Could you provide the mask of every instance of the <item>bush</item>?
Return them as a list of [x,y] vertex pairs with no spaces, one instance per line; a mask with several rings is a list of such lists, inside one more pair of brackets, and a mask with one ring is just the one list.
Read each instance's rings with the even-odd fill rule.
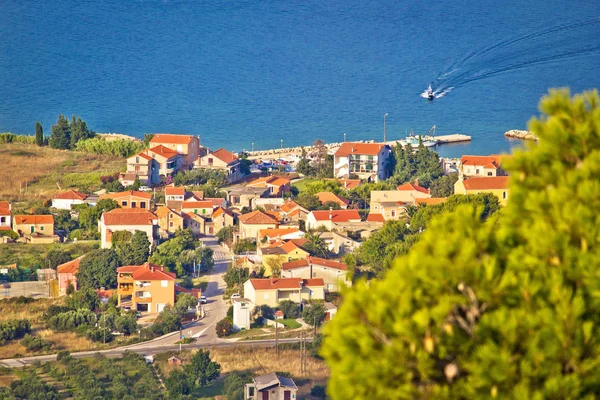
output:
[[232,306],[231,305],[228,309],[226,317],[232,319],[233,319],[234,307]]
[[279,304],[279,309],[283,312],[284,316],[284,318],[289,319],[295,319],[299,317],[300,313],[300,311],[298,306],[299,305],[294,302],[290,300],[282,300]]
[[35,136],[18,135],[10,133],[0,133],[0,144],[12,143],[16,143],[35,144]]
[[17,240],[19,237],[19,235],[15,232],[12,230],[7,230],[5,231],[0,231],[0,236],[6,236],[10,238],[12,240]]
[[311,393],[310,393],[313,398],[324,399],[326,398],[326,386],[322,385],[316,385],[311,388]]
[[256,251],[257,246],[255,242],[251,240],[247,239],[241,239],[234,245],[233,250],[234,254],[239,254],[237,255],[247,252]]
[[23,337],[31,332],[31,328],[29,320],[9,320],[4,322],[0,322],[0,342],[3,342],[7,340],[19,339]]
[[218,322],[216,325],[216,332],[218,337],[220,338],[228,336],[232,334],[233,332],[233,324],[231,319],[227,317]]
[[57,361],[63,363],[68,363],[72,358],[70,354],[67,350],[62,350],[57,353]]
[[244,392],[245,384],[249,381],[246,379],[238,373],[232,372],[224,379],[224,394],[228,400],[244,400]]
[[33,336],[29,334],[26,334],[20,343],[25,347],[27,351],[31,352],[34,351],[38,351],[50,349],[52,343],[41,338]]
[[93,341],[98,342],[102,342],[106,341],[107,343],[113,340],[114,337],[110,331],[110,329],[106,329],[94,328],[95,329],[90,329],[87,333],[87,338]]
[[73,310],[61,313],[52,317],[48,320],[48,326],[55,331],[65,331],[72,330],[80,326],[93,326],[96,322],[96,315],[92,311],[85,309],[78,309],[77,311]]
[[141,151],[144,147],[143,142],[124,139],[120,139],[108,141],[101,137],[96,137],[78,141],[75,147],[75,150],[96,154],[110,155],[124,157],[128,157]]

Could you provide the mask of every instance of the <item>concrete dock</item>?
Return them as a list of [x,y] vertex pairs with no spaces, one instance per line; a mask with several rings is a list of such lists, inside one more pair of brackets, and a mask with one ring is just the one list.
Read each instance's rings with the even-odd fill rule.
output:
[[471,141],[471,136],[466,135],[462,134],[449,134],[451,135],[447,135],[435,136],[435,140],[437,141],[437,144],[458,143],[461,142]]

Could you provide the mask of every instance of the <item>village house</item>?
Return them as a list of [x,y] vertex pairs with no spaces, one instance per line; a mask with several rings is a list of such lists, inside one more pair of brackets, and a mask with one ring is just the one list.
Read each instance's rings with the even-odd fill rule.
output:
[[225,209],[229,206],[226,199],[221,197],[213,198],[204,197],[202,198],[198,198],[197,200],[209,201],[211,202],[214,209],[218,207],[221,207]]
[[55,195],[52,199],[52,207],[58,209],[71,210],[73,205],[81,204],[85,204],[85,201],[88,195],[74,190],[70,190]]
[[229,183],[233,183],[242,179],[244,175],[242,174],[240,161],[236,155],[222,148],[213,152],[209,152],[205,155],[197,159],[194,164],[194,168],[203,168],[225,171]]
[[502,159],[507,156],[500,155],[480,156],[465,155],[461,159],[461,167],[460,171],[463,176],[478,176],[485,177],[504,176],[508,174],[502,169]]
[[233,185],[226,188],[227,192],[227,200],[229,204],[239,209],[246,207],[253,210],[256,206],[256,200],[262,198],[270,196],[270,189],[266,187],[248,187],[241,183],[239,184]]
[[126,173],[121,175],[119,180],[124,186],[128,186],[132,185],[136,177],[145,185],[151,186],[160,183],[160,166],[159,162],[143,151],[128,158],[127,159],[127,169]]
[[301,238],[303,239],[293,239],[285,241],[279,241],[264,247],[257,248],[257,255],[261,258],[262,265],[265,269],[265,276],[273,276],[274,274],[273,268],[277,267],[279,270],[283,263],[293,260],[307,258],[310,254],[304,247],[308,240]]
[[58,277],[58,281],[59,295],[62,296],[66,295],[66,293],[69,283],[71,283],[76,291],[78,289],[77,278],[77,274],[79,269],[80,261],[85,256],[80,256],[80,257],[57,266],[56,270]]
[[131,190],[131,191],[120,192],[116,193],[108,193],[100,195],[99,200],[107,199],[111,199],[115,200],[118,205],[122,208],[135,209],[144,209],[150,211],[152,208],[152,194],[144,192]]
[[356,249],[360,246],[360,243],[353,239],[341,233],[331,231],[333,232],[323,232],[319,234],[319,237],[326,243],[329,250],[332,253],[339,256],[349,253]]
[[268,189],[268,195],[272,197],[282,197],[284,193],[290,192],[290,180],[286,178],[272,175],[270,176],[258,178],[246,184],[246,189],[257,188],[264,188]]
[[104,212],[98,222],[98,228],[101,234],[101,248],[112,248],[112,234],[117,231],[128,231],[135,235],[135,231],[142,231],[146,234],[151,245],[157,244],[159,224],[158,217],[152,213],[144,209],[138,208],[133,209],[123,208],[118,208],[108,212]]
[[244,400],[296,400],[298,389],[293,379],[271,373],[269,374],[260,376],[253,378],[252,383],[246,383],[244,391]]
[[310,211],[291,200],[288,200],[281,206],[279,210],[281,217],[281,222],[299,222],[300,220],[305,221],[309,212]]
[[11,207],[11,203],[7,201],[0,201],[0,231],[12,230],[12,220]]
[[182,167],[187,169],[192,168],[196,159],[204,154],[204,150],[200,145],[200,138],[192,135],[170,134],[165,134],[161,133],[159,134],[154,134],[150,142],[151,146],[156,146],[161,145],[175,152],[181,156]]
[[273,217],[257,210],[246,214],[241,215],[238,217],[239,227],[239,235],[240,239],[247,239],[256,240],[260,230],[278,228],[278,221]]
[[361,185],[362,181],[360,179],[356,179],[334,178],[327,178],[324,180],[329,181],[339,182],[344,190],[348,191],[353,189]]
[[333,229],[337,223],[360,222],[361,218],[357,210],[314,210],[309,213],[306,220],[306,229],[316,229],[320,227],[323,227],[329,230]]
[[446,198],[415,198],[415,203],[413,204],[417,206],[424,205],[434,205],[439,204],[444,202],[448,199]]
[[346,264],[333,260],[329,260],[316,257],[308,257],[306,258],[287,262],[282,264],[281,275],[282,278],[300,278],[304,279],[319,278],[324,282],[326,291],[338,291],[343,287],[351,285],[348,268]]
[[125,266],[117,268],[117,285],[118,307],[127,307],[133,310],[154,314],[162,311],[166,305],[174,306],[175,302],[175,287],[176,275],[171,272],[167,272],[164,267],[148,263],[138,266]]
[[160,232],[167,236],[172,235],[178,230],[184,229],[184,219],[180,213],[166,206],[162,206],[157,208],[155,215],[158,217],[159,223]]
[[181,211],[185,213],[193,213],[210,219],[212,215],[213,211],[213,205],[211,201],[207,201],[203,200],[202,201],[194,200],[190,200],[188,201],[183,201],[181,204]]
[[453,193],[466,195],[470,194],[487,193],[492,193],[497,197],[502,205],[506,206],[509,194],[509,189],[508,185],[509,181],[509,176],[497,176],[493,177],[471,177],[467,179],[462,179],[462,176],[455,184]]
[[397,191],[403,193],[404,197],[399,200],[408,203],[413,202],[417,198],[427,198],[431,197],[429,189],[423,187],[418,185],[418,180],[415,180],[414,183],[405,183],[397,187]]
[[338,178],[348,178],[354,175],[369,182],[384,180],[390,177],[390,170],[389,165],[391,154],[391,149],[389,145],[374,143],[360,143],[344,142],[334,154],[334,176]]
[[230,211],[222,207],[218,207],[213,210],[212,216],[212,220],[215,233],[218,233],[222,228],[235,225],[235,219],[234,214]]
[[165,189],[165,202],[166,206],[175,210],[181,210],[183,201],[187,201],[189,202],[194,201],[200,201],[204,200],[204,195],[202,191],[188,191],[182,186],[166,186]]
[[279,278],[265,278],[261,279],[249,279],[244,284],[244,295],[256,306],[266,305],[270,307],[276,307],[283,300],[290,300],[294,302],[316,300],[324,300],[324,284],[323,279]]
[[280,240],[299,239],[304,237],[305,233],[301,231],[298,227],[282,227],[275,229],[266,229],[260,230],[257,239],[260,243],[261,242],[266,239],[265,243],[269,244],[273,242],[278,239]]
[[321,205],[325,205],[325,203],[331,202],[337,204],[340,209],[347,209],[350,201],[335,194],[330,192],[320,192],[315,195],[321,204]]
[[158,165],[158,175],[165,177],[172,175],[178,171],[182,168],[182,155],[171,149],[162,145],[159,145],[146,150],[146,154],[156,161]]
[[13,219],[13,231],[17,233],[28,242],[33,243],[51,243],[58,241],[58,237],[54,235],[54,219],[53,215],[15,215]]

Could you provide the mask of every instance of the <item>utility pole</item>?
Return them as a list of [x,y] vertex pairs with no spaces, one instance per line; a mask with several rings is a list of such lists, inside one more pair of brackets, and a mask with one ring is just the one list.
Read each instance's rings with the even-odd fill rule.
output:
[[278,338],[278,326],[279,324],[275,318],[276,338],[275,337],[276,342],[276,354],[278,359],[279,359],[279,355]]
[[106,324],[105,309],[103,312],[103,316],[104,326],[103,333],[104,335],[103,344],[106,344]]

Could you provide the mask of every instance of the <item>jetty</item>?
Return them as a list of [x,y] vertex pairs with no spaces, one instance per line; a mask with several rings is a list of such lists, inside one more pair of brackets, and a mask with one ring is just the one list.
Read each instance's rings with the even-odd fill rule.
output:
[[435,136],[433,140],[436,140],[437,144],[446,144],[453,143],[466,142],[471,141],[471,136],[466,135],[462,134],[452,134],[448,135]]

